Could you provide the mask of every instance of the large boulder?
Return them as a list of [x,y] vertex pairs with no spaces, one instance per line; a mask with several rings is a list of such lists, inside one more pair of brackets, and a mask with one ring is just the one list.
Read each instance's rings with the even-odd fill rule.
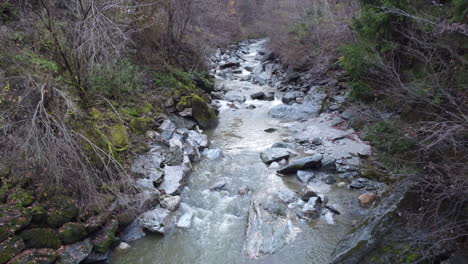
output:
[[70,244],[83,239],[87,236],[87,232],[84,225],[80,223],[75,223],[72,222],[64,224],[60,229],[59,232],[59,237],[64,244]]
[[53,229],[45,228],[34,228],[23,231],[20,235],[23,239],[27,248],[49,248],[58,249],[62,244],[57,234]]
[[288,159],[290,155],[290,151],[288,149],[284,148],[270,148],[260,153],[261,160],[265,163],[270,163],[275,161],[279,161],[283,159]]
[[285,104],[289,104],[293,102],[296,102],[296,98],[302,97],[305,95],[301,92],[287,92],[282,98],[282,102]]
[[264,197],[255,197],[252,201],[249,208],[247,231],[246,232],[245,250],[247,255],[251,258],[257,258],[267,254],[272,254],[279,250],[293,240],[298,230],[287,216],[287,206],[272,194],[268,194]]
[[179,206],[181,202],[181,197],[177,195],[175,196],[166,196],[162,198],[160,202],[162,207],[171,211],[175,211]]
[[167,226],[169,225],[170,217],[170,212],[168,209],[162,208],[158,206],[154,209],[150,211],[143,213],[140,217],[141,222],[144,228],[151,232],[155,232],[157,233],[164,234],[167,230]]
[[46,219],[47,224],[53,227],[60,227],[65,223],[69,222],[73,220],[78,216],[79,210],[77,206],[75,201],[69,197],[65,196],[57,196],[50,199],[47,203],[47,221]]
[[60,258],[57,262],[57,264],[79,264],[91,254],[93,247],[92,243],[91,243],[90,239],[85,239],[85,240],[78,242],[75,243],[71,245],[64,247],[62,253],[60,254]]
[[315,154],[315,155],[296,160],[287,165],[283,168],[277,171],[279,173],[284,174],[288,174],[295,173],[300,170],[311,169],[316,169],[320,168],[321,165],[322,155],[318,154]]
[[185,166],[165,166],[164,169],[164,178],[159,188],[164,191],[165,194],[173,195],[178,194],[181,192],[184,186],[187,177],[189,172]]
[[192,95],[191,100],[192,98],[192,115],[193,117],[198,123],[202,128],[208,129],[216,127],[218,123],[218,118],[215,112],[210,107],[206,102],[205,100],[200,97],[196,95]]
[[93,238],[91,242],[92,243],[94,247],[94,251],[98,252],[99,253],[104,253],[106,252],[114,246],[116,246],[116,242],[118,242],[118,240],[116,236],[115,235],[118,229],[118,221],[116,220],[112,220],[104,226],[104,228],[99,231]]
[[25,249],[25,245],[23,241],[20,237],[15,237],[4,241],[0,243],[0,263],[2,264],[6,263],[16,255],[20,253],[21,251]]

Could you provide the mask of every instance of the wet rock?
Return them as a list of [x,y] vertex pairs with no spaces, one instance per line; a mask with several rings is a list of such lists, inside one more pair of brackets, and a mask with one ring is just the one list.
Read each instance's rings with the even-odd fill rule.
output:
[[253,70],[253,68],[249,66],[244,67],[245,70],[249,72],[252,72]]
[[245,96],[241,93],[236,91],[229,91],[224,95],[224,99],[227,101],[232,102],[244,103],[246,100]]
[[188,134],[188,139],[186,139],[192,141],[190,142],[195,142],[198,147],[201,148],[207,148],[209,145],[209,140],[207,135],[198,133],[198,132],[191,130]]
[[248,194],[248,193],[250,190],[248,186],[243,186],[241,187],[240,187],[238,192],[240,195],[244,195]]
[[125,228],[120,234],[120,238],[125,242],[129,242],[133,241],[138,240],[146,236],[146,234],[144,231],[144,227],[139,218],[136,218],[131,224],[126,227]]
[[128,244],[124,242],[121,242],[117,247],[118,250],[127,250],[131,248],[132,247]]
[[223,154],[222,150],[218,149],[206,149],[203,151],[203,155],[206,156],[207,159],[212,160],[218,160],[224,158],[224,154]]
[[318,195],[313,191],[308,189],[304,189],[299,192],[299,195],[302,201],[307,202],[311,199],[309,198],[318,197]]
[[341,188],[345,188],[346,187],[346,183],[344,182],[339,182],[337,185],[337,187]]
[[287,149],[294,150],[296,149],[296,145],[293,143],[279,142],[274,144],[273,143],[272,148],[283,148]]
[[162,208],[163,208],[167,209],[171,211],[175,211],[179,206],[181,202],[181,197],[179,196],[166,196],[162,198],[160,202]]
[[171,120],[167,119],[161,124],[159,128],[161,132],[161,137],[166,140],[170,140],[173,134],[177,128],[176,126]]
[[336,159],[329,155],[324,155],[322,161],[322,169],[323,169],[330,172],[335,172],[336,170]]
[[270,254],[274,253],[286,245],[295,238],[298,228],[294,227],[290,219],[286,216],[287,206],[280,202],[275,197],[268,193],[265,197],[261,196],[254,198],[251,203],[249,209],[248,222],[246,234],[245,249],[246,254],[251,258],[256,258],[266,254]]
[[141,222],[144,228],[151,232],[157,232],[155,233],[165,234],[166,230],[166,227],[169,225],[170,211],[166,209],[162,208],[158,206],[154,209],[150,211],[143,213],[140,217]]
[[279,191],[277,195],[280,200],[285,203],[291,203],[296,201],[297,199],[297,194],[292,191],[287,190],[285,191]]
[[350,188],[357,189],[362,189],[367,186],[366,185],[365,182],[364,182],[359,179],[355,179],[357,180],[353,180],[350,185]]
[[333,177],[335,176],[329,175],[325,177],[324,180],[325,183],[330,185],[335,183],[336,181],[337,180]]
[[304,95],[304,94],[300,92],[287,92],[282,98],[282,102],[285,104],[289,104],[296,101],[296,98],[305,96]]
[[314,117],[318,115],[322,106],[322,102],[325,97],[325,94],[317,94],[313,93],[308,95],[304,98],[304,102],[301,104],[297,104],[287,105],[285,104],[277,105],[270,109],[269,115],[275,118],[279,118],[289,120],[299,120],[308,119]]
[[173,195],[177,194],[181,192],[184,186],[186,178],[187,177],[189,172],[185,166],[165,166],[164,169],[164,178],[159,188],[163,190],[164,190],[165,194]]
[[92,251],[93,247],[89,238],[84,240],[65,247],[64,248],[58,261],[57,264],[76,264],[80,263],[90,255]]
[[306,183],[308,182],[315,177],[315,173],[313,171],[309,171],[299,170],[297,172],[297,176],[298,178],[301,182]]
[[226,187],[226,183],[227,185],[226,181],[222,180],[223,181],[220,181],[214,184],[210,188],[211,191],[220,191],[225,189]]
[[117,238],[115,235],[117,231],[118,227],[118,221],[116,220],[111,220],[110,222],[106,224],[104,228],[99,231],[94,237],[91,242],[92,243],[94,247],[94,251],[98,252],[99,253],[104,253],[111,249],[114,245],[116,247],[115,242],[119,240]]
[[254,109],[257,107],[254,105],[250,105],[245,108],[247,109]]
[[258,92],[250,95],[251,99],[256,100],[261,100],[265,99],[266,95],[264,92]]
[[182,228],[190,228],[192,219],[194,215],[193,209],[189,206],[186,204],[182,203],[181,206],[181,210],[180,210],[182,214],[177,222],[177,227]]
[[275,170],[280,168],[280,167],[279,163],[275,162],[272,162],[269,167],[269,169],[274,169]]
[[283,174],[288,174],[297,172],[299,170],[311,169],[315,169],[320,168],[321,165],[322,155],[318,154],[315,154],[315,155],[296,160],[290,163],[290,164],[279,170],[276,172]]
[[183,148],[184,154],[188,156],[190,161],[196,161],[200,160],[201,155],[197,144],[194,141],[190,140],[190,141],[185,142]]
[[365,208],[369,208],[377,198],[377,194],[373,192],[369,192],[364,194],[363,194],[358,197],[359,202],[361,206],[361,207]]
[[84,261],[83,264],[109,264],[111,263],[111,259],[112,253],[109,249],[109,251],[102,253],[97,252],[93,251]]
[[282,148],[270,148],[260,153],[261,160],[265,163],[270,163],[276,161],[283,160],[281,159],[289,158],[291,152],[286,149]]
[[309,218],[317,218],[320,216],[321,208],[321,203],[320,198],[316,197],[311,197],[303,207],[301,211],[302,211],[303,215]]
[[229,62],[222,64],[218,67],[222,70],[233,67],[240,67],[240,63],[238,62]]
[[167,165],[172,166],[176,166],[182,164],[183,160],[183,152],[181,147],[177,146],[174,146],[170,148],[165,152],[164,159],[164,163]]
[[327,209],[334,214],[339,215],[341,214],[339,211],[334,208],[330,206],[327,205],[323,207]]
[[275,132],[276,131],[278,130],[275,128],[268,128],[264,130],[264,132],[271,133]]

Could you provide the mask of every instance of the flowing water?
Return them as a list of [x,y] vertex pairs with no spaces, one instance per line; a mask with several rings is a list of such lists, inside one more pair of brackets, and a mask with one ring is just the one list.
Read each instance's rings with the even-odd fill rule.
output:
[[[224,158],[220,160],[211,160],[205,159],[195,165],[187,186],[182,193],[182,209],[193,210],[194,215],[190,228],[176,228],[164,236],[156,235],[149,235],[142,239],[131,243],[131,250],[114,252],[113,263],[120,264],[205,263],[209,264],[226,263],[328,263],[330,255],[338,241],[351,229],[351,221],[358,218],[349,207],[350,201],[356,200],[356,193],[319,182],[312,183],[312,187],[317,193],[326,194],[334,207],[341,211],[341,215],[326,214],[311,222],[296,219],[292,221],[294,236],[289,239],[289,243],[274,253],[255,259],[249,258],[245,253],[246,230],[250,200],[259,193],[274,192],[278,190],[298,190],[303,185],[294,177],[280,177],[260,160],[259,153],[290,134],[288,126],[268,115],[269,109],[282,101],[261,101],[248,99],[244,104],[238,104],[239,108],[230,106],[227,102],[221,102],[219,125],[215,130],[206,132],[210,137],[212,143],[210,148],[220,148],[224,153]],[[218,85],[224,85],[225,90],[242,91],[248,98],[250,94],[260,91],[267,93],[275,90],[267,86],[258,86],[246,81],[232,80],[218,80]],[[263,42],[256,42],[249,46],[250,54],[245,55],[245,62],[243,66],[256,66],[261,63],[254,59]],[[226,182],[226,191],[210,191],[209,187],[222,180]],[[238,189],[246,185],[251,191],[246,195],[238,195]],[[267,133],[263,130],[273,127],[279,129],[273,133]],[[248,105],[256,105],[255,109],[247,109]]]

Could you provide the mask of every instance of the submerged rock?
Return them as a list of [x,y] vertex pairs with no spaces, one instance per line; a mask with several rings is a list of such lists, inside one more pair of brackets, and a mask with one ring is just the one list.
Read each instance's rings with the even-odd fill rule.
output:
[[320,167],[321,165],[322,155],[319,154],[315,154],[315,155],[300,159],[292,162],[288,165],[281,169],[277,171],[278,173],[285,174],[295,173],[299,170],[310,169],[316,169]]
[[186,204],[182,203],[181,206],[181,210],[182,214],[177,222],[177,227],[182,228],[190,228],[193,216],[194,216],[194,213],[192,208]]
[[216,183],[211,187],[210,186],[210,190],[215,191],[219,191],[224,190],[227,184],[226,181],[222,180]]
[[245,96],[240,92],[234,91],[229,91],[224,95],[224,99],[227,101],[232,102],[244,103],[246,100]]
[[286,149],[282,148],[270,148],[260,153],[261,160],[265,163],[270,163],[275,161],[279,161],[286,158],[286,159],[289,158],[291,152]]
[[302,210],[301,210],[304,215],[305,216],[309,218],[317,218],[320,216],[321,208],[321,199],[318,197],[311,197],[303,207]]
[[144,227],[140,219],[136,218],[131,224],[126,227],[125,228],[120,234],[120,238],[125,242],[129,242],[140,239],[146,236],[146,234],[143,229],[144,229]]
[[297,172],[297,176],[300,181],[304,183],[306,183],[310,181],[311,179],[315,178],[315,173],[313,171],[303,170],[298,170]]
[[218,149],[206,149],[203,151],[203,155],[207,157],[210,160],[218,160],[224,158],[224,154],[223,154],[222,150]]
[[256,100],[261,100],[265,98],[266,96],[267,95],[263,92],[258,92],[250,95],[251,99]]

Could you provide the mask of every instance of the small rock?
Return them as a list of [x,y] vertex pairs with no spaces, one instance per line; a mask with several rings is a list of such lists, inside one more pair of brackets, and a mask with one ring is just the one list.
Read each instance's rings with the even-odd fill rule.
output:
[[290,163],[290,164],[279,170],[276,172],[283,174],[288,174],[297,172],[298,170],[309,169],[316,169],[320,167],[321,165],[322,155],[318,154],[315,154],[315,155],[308,157],[300,159]]
[[224,158],[224,154],[223,154],[222,150],[218,149],[206,149],[203,151],[203,155],[207,157],[210,160],[218,160]]
[[241,187],[240,187],[238,192],[240,195],[244,195],[248,194],[248,193],[250,190],[248,186],[243,186]]
[[276,162],[272,162],[269,167],[269,169],[274,169],[275,170],[280,168],[280,165]]
[[321,209],[319,198],[317,197],[311,197],[301,210],[304,215],[311,218],[316,218],[320,216],[320,207]]
[[285,203],[291,203],[295,201],[296,201],[297,197],[296,193],[295,193],[292,191],[287,190],[285,191],[279,191],[277,195],[280,200]]
[[301,182],[306,183],[308,182],[315,177],[315,173],[312,171],[308,171],[301,170],[297,171],[297,176]]
[[305,190],[301,190],[299,193],[301,200],[305,202],[308,202],[310,198],[314,197],[318,197],[318,196],[314,191],[307,189],[303,189]]
[[251,99],[256,100],[261,100],[265,98],[266,96],[267,95],[263,92],[259,92],[257,93],[251,94]]
[[366,185],[358,180],[353,180],[350,185],[350,188],[357,189],[363,189]]
[[124,242],[122,242],[118,245],[117,249],[120,250],[125,250],[130,249],[130,245]]
[[211,187],[210,186],[210,190],[215,191],[219,191],[224,190],[227,184],[226,181],[222,180],[223,181],[220,181],[216,183]]
[[337,185],[337,187],[341,188],[345,188],[346,187],[346,183],[344,182],[339,182]]
[[154,209],[150,211],[143,213],[141,217],[140,215],[141,222],[145,229],[149,230],[151,232],[155,232],[163,234],[167,231],[166,227],[168,224],[170,213],[170,211],[166,209],[162,208],[158,206]]
[[336,179],[331,175],[327,175],[329,176],[325,177],[324,181],[325,183],[330,185],[335,183],[336,181]]
[[265,129],[264,132],[271,133],[272,133],[276,131],[278,130],[275,128],[267,128],[269,129]]
[[270,148],[260,153],[261,160],[265,163],[268,163],[281,160],[285,158],[289,158],[290,154],[290,153],[287,149],[281,148]]
[[245,108],[247,109],[254,109],[257,107],[254,105],[250,105]]
[[369,208],[377,198],[377,194],[373,192],[369,192],[364,194],[363,194],[358,197],[360,205],[364,208]]

